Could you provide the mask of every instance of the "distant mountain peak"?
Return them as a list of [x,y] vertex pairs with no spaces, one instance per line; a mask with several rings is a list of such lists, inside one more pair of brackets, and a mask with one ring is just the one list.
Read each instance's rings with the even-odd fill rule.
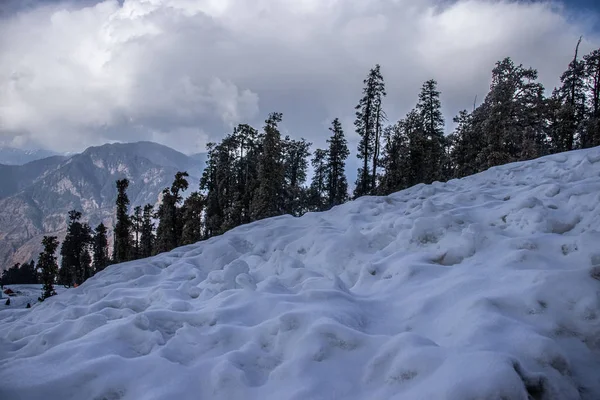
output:
[[112,226],[116,193],[115,180],[125,177],[131,181],[128,193],[132,208],[137,205],[156,204],[163,189],[170,186],[177,171],[185,171],[189,173],[190,190],[196,190],[205,163],[166,146],[151,142],[145,141],[130,143],[114,143],[91,147],[70,157],[56,156],[36,160],[23,165],[0,165],[0,242],[0,270],[8,268],[15,262],[27,262],[40,252],[41,237],[46,234],[58,235],[60,240],[66,228],[66,216],[69,210],[76,209],[83,212],[85,220],[94,226],[103,221],[108,227]]
[[0,146],[0,164],[7,165],[23,165],[27,163],[49,157],[58,155],[58,153],[47,150],[37,149],[31,149],[27,150],[14,148],[12,147]]

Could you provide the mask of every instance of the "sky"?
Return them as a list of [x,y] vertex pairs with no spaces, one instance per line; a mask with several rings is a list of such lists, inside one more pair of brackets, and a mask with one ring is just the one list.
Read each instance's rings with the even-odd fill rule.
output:
[[71,152],[112,141],[153,140],[189,154],[204,151],[207,142],[219,140],[238,123],[250,123],[258,129],[271,111],[283,112],[282,132],[296,138],[304,137],[316,146],[324,146],[331,120],[339,116],[353,150],[358,140],[353,130],[354,108],[361,95],[362,81],[375,64],[380,63],[388,94],[383,105],[391,122],[401,118],[414,107],[423,81],[437,79],[449,132],[454,114],[486,96],[494,63],[509,55],[517,63],[537,68],[541,82],[551,91],[572,57],[577,39],[583,34],[582,54],[600,47],[600,7],[595,0],[561,2],[468,0],[113,0],[100,1],[2,0],[0,4],[0,145]]

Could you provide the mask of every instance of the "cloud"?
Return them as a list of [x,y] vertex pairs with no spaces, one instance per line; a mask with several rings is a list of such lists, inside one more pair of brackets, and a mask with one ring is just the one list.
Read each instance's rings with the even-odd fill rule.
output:
[[551,89],[570,60],[578,36],[584,33],[583,52],[599,46],[600,38],[592,32],[593,21],[588,14],[585,18],[553,3],[471,0],[438,3],[433,0],[255,0],[129,0],[100,2],[96,4],[64,3],[46,4],[3,16],[0,22],[0,142],[70,151],[111,140],[155,140],[186,152],[201,151],[207,141],[217,139],[239,122],[249,122],[259,126],[270,111],[283,111],[286,132],[324,145],[329,120],[340,116],[354,146],[356,138],[352,132],[353,107],[360,96],[362,80],[374,63],[381,63],[388,91],[385,108],[392,121],[401,117],[414,106],[421,82],[433,77],[438,80],[447,119],[485,95],[494,62],[506,56],[539,69],[542,82]]

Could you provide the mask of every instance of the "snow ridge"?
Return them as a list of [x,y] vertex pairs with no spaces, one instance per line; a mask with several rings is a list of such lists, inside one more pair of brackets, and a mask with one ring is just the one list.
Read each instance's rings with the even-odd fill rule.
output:
[[2,310],[0,318],[0,398],[49,399],[481,399],[600,399],[600,272],[600,147],[498,167],[465,179],[419,186],[385,197],[366,197],[323,213],[312,213],[300,218],[279,217],[242,226],[222,236],[148,259],[112,266],[85,283],[28,310]]

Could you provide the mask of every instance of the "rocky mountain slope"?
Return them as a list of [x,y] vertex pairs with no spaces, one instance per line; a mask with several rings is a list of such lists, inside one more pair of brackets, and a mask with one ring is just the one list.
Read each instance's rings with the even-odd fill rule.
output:
[[116,194],[115,181],[125,177],[131,181],[128,193],[133,206],[149,203],[155,204],[162,189],[170,185],[176,172],[182,170],[190,172],[190,189],[196,189],[203,165],[194,159],[167,147],[149,142],[122,144],[110,144],[89,148],[82,153],[67,157],[55,156],[31,162],[21,166],[0,165],[0,268],[4,269],[17,262],[25,262],[38,256],[42,236],[46,234],[57,234],[61,239],[65,231],[67,212],[72,209],[80,209],[93,227],[101,221],[112,227]]

